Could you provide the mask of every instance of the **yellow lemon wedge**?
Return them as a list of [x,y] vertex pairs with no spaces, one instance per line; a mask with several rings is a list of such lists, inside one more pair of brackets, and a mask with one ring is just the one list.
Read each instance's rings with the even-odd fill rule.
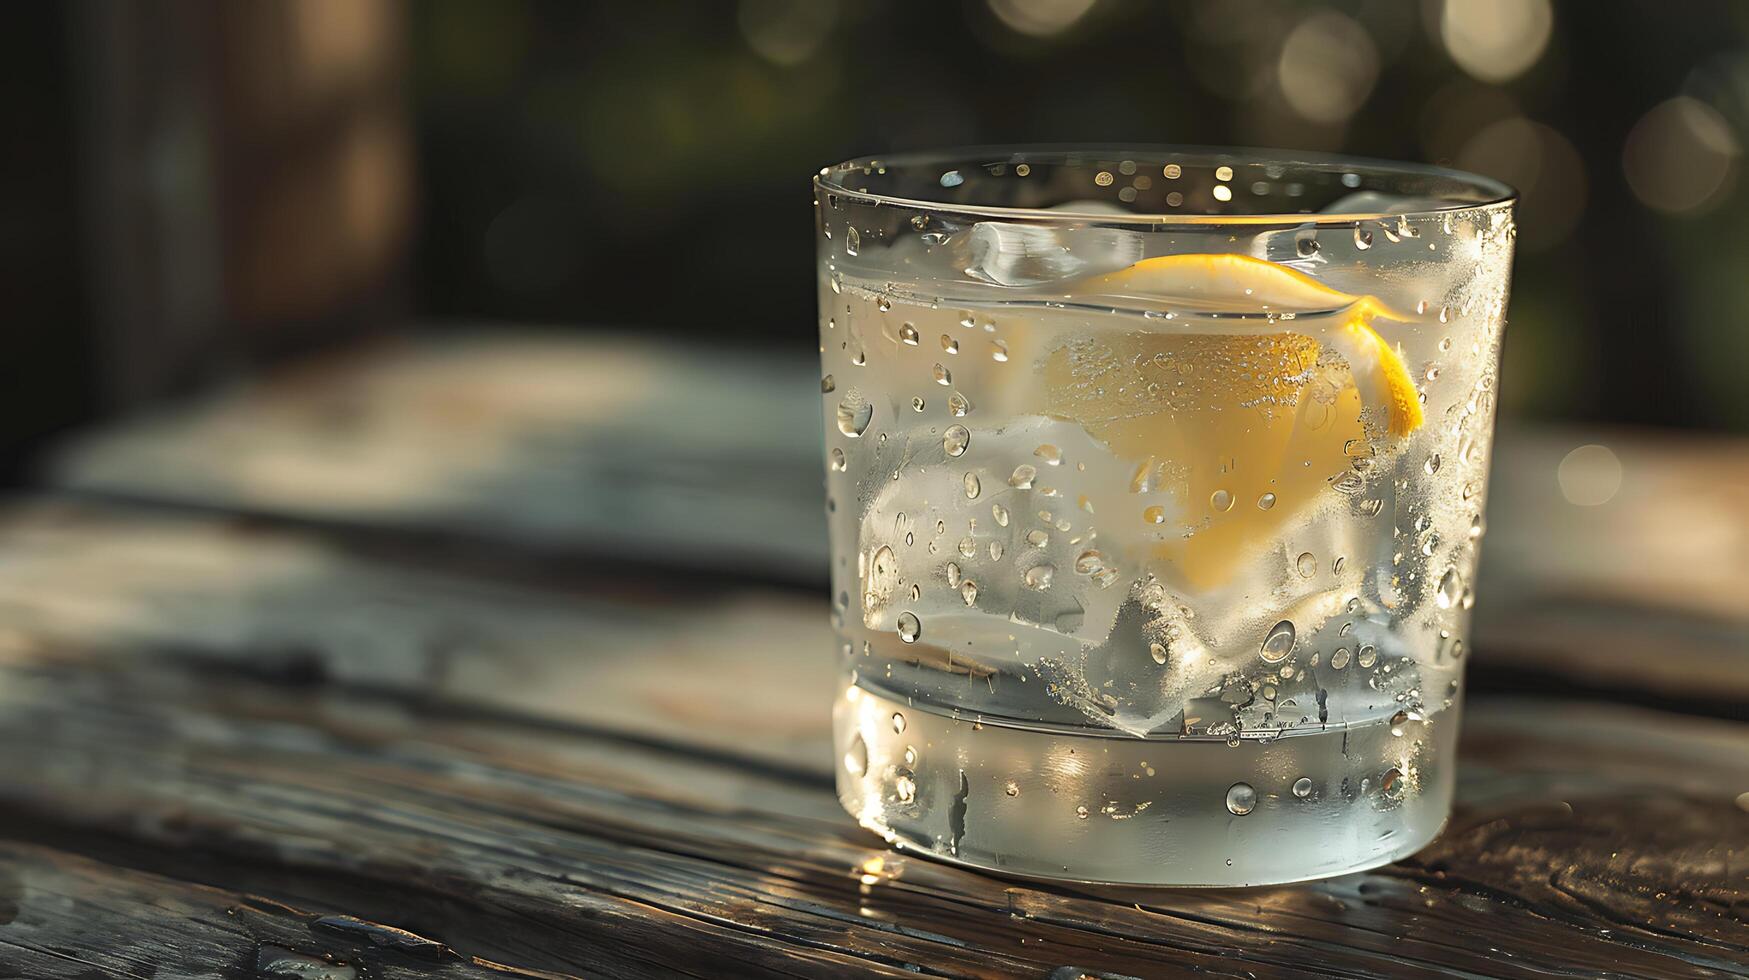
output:
[[1374,318],[1403,319],[1374,297],[1345,294],[1292,269],[1240,255],[1178,255],[1145,260],[1123,270],[1077,284],[1078,291],[1139,297],[1183,311],[1324,314],[1279,322],[1272,332],[1190,333],[1175,329],[1086,335],[1050,351],[1042,361],[1046,414],[1073,421],[1133,466],[1133,516],[1118,517],[1158,528],[1154,556],[1176,567],[1179,582],[1195,591],[1216,588],[1230,581],[1236,568],[1274,540],[1289,519],[1350,470],[1353,455],[1368,452],[1367,408],[1384,418],[1383,430],[1404,436],[1424,423],[1418,394],[1399,353],[1372,328]]

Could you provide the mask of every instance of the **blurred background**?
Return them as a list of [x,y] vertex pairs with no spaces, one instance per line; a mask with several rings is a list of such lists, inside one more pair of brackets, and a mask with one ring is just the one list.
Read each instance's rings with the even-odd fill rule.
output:
[[1728,1],[1587,3],[1544,0],[1186,0],[969,0],[945,3],[803,0],[575,4],[521,0],[306,0],[236,5],[208,0],[11,5],[2,41],[9,151],[0,158],[0,251],[10,340],[0,395],[0,448],[16,481],[54,433],[224,378],[409,324],[522,323],[555,330],[648,329],[720,343],[808,352],[815,332],[808,178],[819,166],[858,154],[984,142],[1176,142],[1294,147],[1455,164],[1506,179],[1523,191],[1521,243],[1501,404],[1508,418],[1748,431],[1749,200],[1738,175],[1749,122],[1749,5]]

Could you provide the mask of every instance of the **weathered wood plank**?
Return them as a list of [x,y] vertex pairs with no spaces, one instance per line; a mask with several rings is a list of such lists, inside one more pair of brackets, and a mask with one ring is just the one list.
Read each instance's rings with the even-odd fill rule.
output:
[[[815,367],[806,353],[703,351],[626,337],[539,336],[498,331],[440,338],[358,352],[90,434],[71,444],[49,470],[51,485],[90,493],[357,527],[392,528],[569,555],[575,563],[613,561],[746,572],[812,585],[826,567]],[[1593,688],[1629,695],[1642,691],[1672,704],[1688,697],[1711,712],[1742,716],[1749,701],[1749,607],[1740,584],[1749,578],[1749,441],[1654,432],[1591,433],[1507,427],[1496,449],[1475,625],[1477,661],[1524,673],[1582,678]],[[1557,476],[1560,461],[1574,446],[1607,441],[1623,465],[1620,490],[1602,506],[1578,506],[1564,499]]]
[[826,568],[817,363],[807,348],[792,353],[703,348],[636,335],[535,334],[496,329],[359,349],[88,434],[70,443],[49,468],[48,480],[65,489],[362,526],[407,528],[651,560],[678,553],[688,566],[818,580]]
[[322,980],[421,978],[505,978],[541,976],[463,957],[442,944],[403,930],[344,915],[297,909],[271,900],[122,868],[38,846],[0,842],[0,976],[50,980],[91,980],[98,977],[134,980],[204,977]]
[[[1749,963],[1749,814],[1735,798],[1749,782],[1749,727],[1623,709],[1500,700],[1472,706],[1457,820],[1445,837],[1413,860],[1376,872],[1295,888],[1224,892],[1090,891],[1006,881],[892,853],[844,819],[831,798],[824,755],[798,768],[746,767],[729,755],[615,735],[603,725],[560,728],[510,710],[486,716],[335,678],[303,684],[227,671],[171,651],[86,650],[23,637],[8,646],[0,679],[0,834],[87,853],[104,862],[404,928],[457,951],[522,970],[593,975],[787,973],[809,976],[864,969],[960,976],[1043,975],[1061,967],[1138,977],[1201,969],[1215,974],[1365,976],[1721,975]],[[739,665],[723,660],[714,675],[727,684]]]

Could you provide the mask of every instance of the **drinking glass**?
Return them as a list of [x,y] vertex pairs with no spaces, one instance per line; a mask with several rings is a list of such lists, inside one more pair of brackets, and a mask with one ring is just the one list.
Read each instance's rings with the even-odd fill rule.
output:
[[833,613],[841,674],[834,714],[838,797],[861,824],[907,850],[1001,872],[1088,882],[1219,886],[1286,882],[1351,872],[1407,856],[1434,837],[1449,814],[1473,578],[1483,516],[1499,353],[1514,238],[1512,190],[1487,178],[1436,168],[1280,150],[1055,148],[972,150],[857,160],[822,170],[814,181]]

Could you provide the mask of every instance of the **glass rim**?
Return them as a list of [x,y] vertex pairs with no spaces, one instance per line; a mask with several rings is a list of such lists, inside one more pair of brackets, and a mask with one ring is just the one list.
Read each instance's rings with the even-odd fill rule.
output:
[[[1503,181],[1462,170],[1436,165],[1303,150],[1168,144],[1021,144],[1017,145],[979,145],[858,157],[820,169],[813,179],[816,189],[874,206],[892,206],[997,219],[1157,228],[1174,226],[1285,225],[1345,226],[1359,221],[1426,217],[1516,205],[1519,191]],[[1453,200],[1436,206],[1384,211],[1288,212],[1237,214],[1210,214],[1142,211],[1126,214],[1070,208],[1050,209],[962,203],[882,193],[850,187],[841,178],[873,169],[903,167],[952,169],[1024,163],[1041,157],[1110,155],[1113,159],[1138,156],[1155,156],[1195,163],[1296,166],[1329,174],[1356,171],[1440,178],[1476,193],[1476,201]]]

